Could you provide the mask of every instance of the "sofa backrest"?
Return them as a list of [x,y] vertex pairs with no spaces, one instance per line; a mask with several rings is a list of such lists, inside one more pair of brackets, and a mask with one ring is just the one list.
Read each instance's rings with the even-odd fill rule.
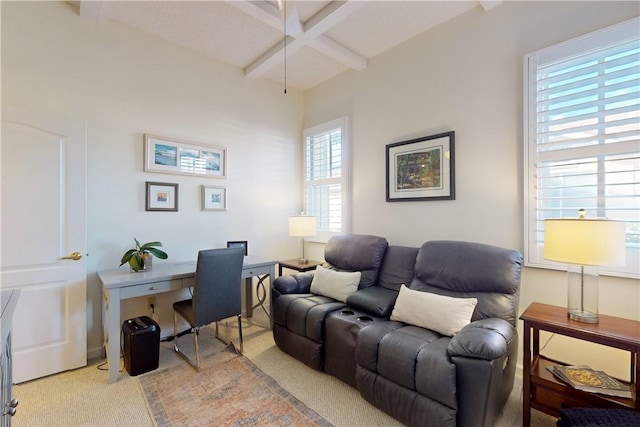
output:
[[325,247],[324,256],[325,262],[324,266],[339,271],[361,271],[361,277],[359,289],[362,289],[374,285],[378,278],[378,273],[388,246],[387,240],[382,237],[370,235],[348,234],[333,236],[327,243]]
[[501,318],[516,326],[522,259],[522,254],[517,251],[479,243],[454,241],[430,241],[423,244],[418,251],[415,266],[415,277],[410,286],[413,289],[454,297],[473,297],[479,300],[472,317],[472,321],[493,317]]
[[379,286],[398,292],[402,284],[409,285],[412,281],[414,277],[414,270],[417,254],[419,248],[414,247],[394,246],[389,246],[386,251],[379,274],[378,283]]

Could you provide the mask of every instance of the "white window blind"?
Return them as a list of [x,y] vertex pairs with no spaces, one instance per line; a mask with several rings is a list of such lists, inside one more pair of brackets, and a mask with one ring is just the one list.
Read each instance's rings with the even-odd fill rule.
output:
[[347,202],[349,168],[348,155],[348,119],[344,117],[304,131],[304,150],[305,210],[307,214],[315,216],[319,240],[325,240],[332,235],[347,232],[348,217]]
[[543,259],[544,220],[550,218],[577,217],[579,208],[584,208],[588,217],[602,217],[626,221],[626,233],[627,265],[621,268],[601,267],[601,273],[626,277],[639,277],[640,241],[640,38],[639,34],[640,18],[617,25],[525,56],[525,215],[526,265],[542,267],[558,266]]

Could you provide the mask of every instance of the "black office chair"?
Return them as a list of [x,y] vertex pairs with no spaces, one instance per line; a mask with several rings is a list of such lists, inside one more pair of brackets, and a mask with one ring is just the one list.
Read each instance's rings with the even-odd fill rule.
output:
[[[216,337],[218,337],[218,321],[237,315],[239,330],[240,352],[243,353],[243,342],[241,318],[241,277],[244,254],[244,249],[240,247],[231,248],[199,250],[192,299],[177,302],[173,304],[174,314],[174,350],[198,372],[200,368],[200,362],[198,336],[200,327],[216,322]],[[191,326],[194,330],[195,350],[195,363],[178,348],[177,317],[179,313]]]

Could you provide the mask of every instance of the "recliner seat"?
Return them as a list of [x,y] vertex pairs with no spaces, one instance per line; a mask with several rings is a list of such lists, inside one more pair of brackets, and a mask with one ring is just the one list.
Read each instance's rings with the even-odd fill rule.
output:
[[[324,332],[325,319],[330,313],[344,308],[346,304],[325,296],[315,295],[310,292],[312,277],[311,273],[279,277],[274,283],[272,291],[273,307],[273,334],[276,345],[284,351],[316,370],[324,370]],[[333,237],[325,246],[325,262],[323,266],[333,270],[350,272],[361,271],[361,278],[358,288],[362,289],[372,286],[377,282],[378,272],[388,244],[386,239],[376,236],[359,236],[355,238],[349,235]]]

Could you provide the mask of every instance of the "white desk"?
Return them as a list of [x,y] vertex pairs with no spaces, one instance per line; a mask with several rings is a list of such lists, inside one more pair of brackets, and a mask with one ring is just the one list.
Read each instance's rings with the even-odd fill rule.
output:
[[[119,373],[121,312],[121,301],[130,298],[145,296],[187,288],[194,286],[196,265],[195,261],[180,263],[157,263],[149,270],[138,272],[130,272],[128,268],[111,269],[98,272],[98,276],[102,283],[104,324],[106,336],[106,348],[109,378],[110,383],[117,382]],[[253,307],[251,277],[258,277],[260,286],[267,274],[273,281],[275,277],[275,266],[278,261],[265,259],[249,255],[244,257],[242,277],[245,281],[245,299],[244,316],[252,317]],[[265,297],[261,297],[258,306],[263,302]]]

